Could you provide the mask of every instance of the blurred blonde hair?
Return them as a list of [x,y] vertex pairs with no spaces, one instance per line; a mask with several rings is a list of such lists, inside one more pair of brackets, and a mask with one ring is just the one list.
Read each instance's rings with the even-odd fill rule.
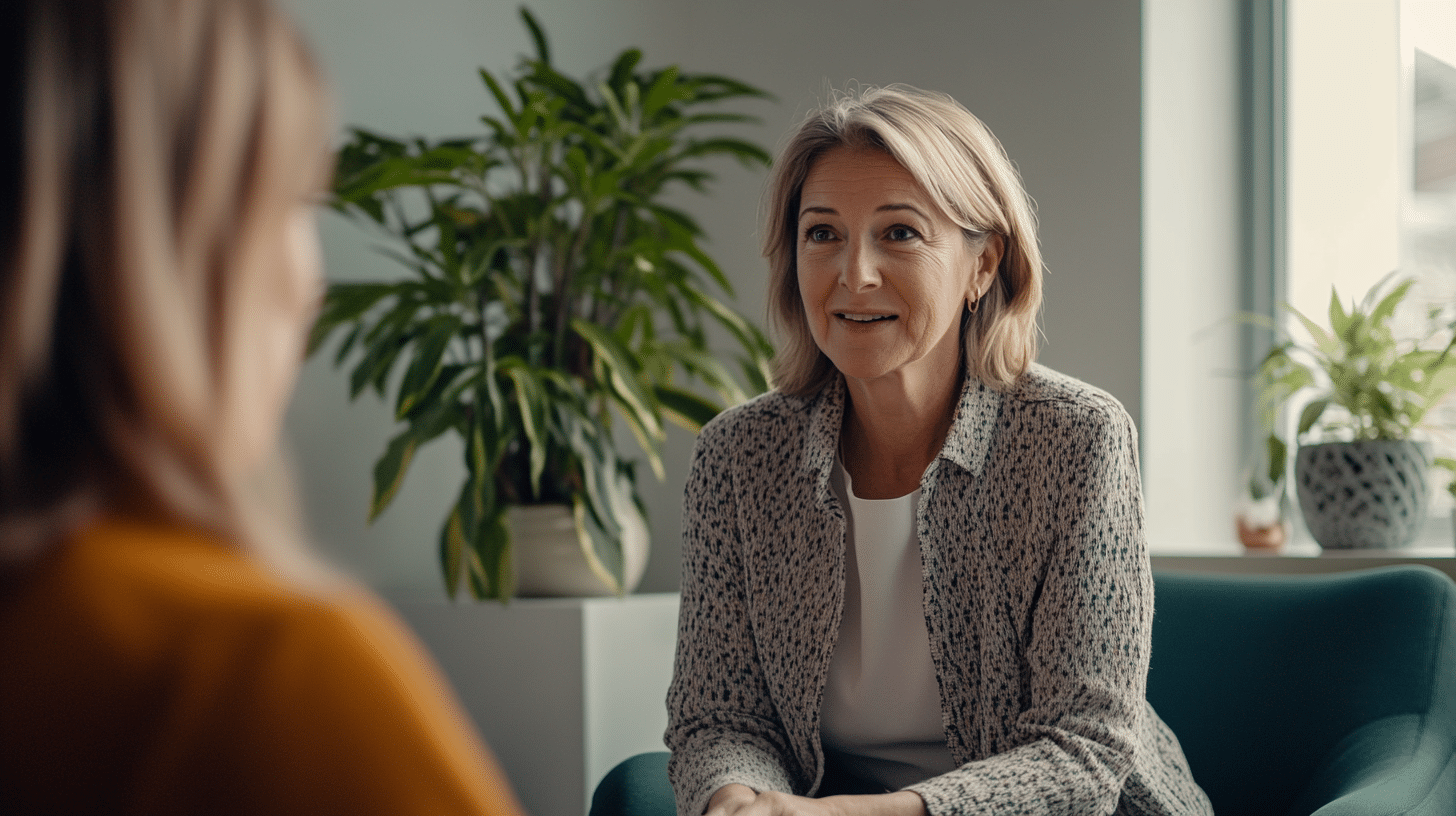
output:
[[775,388],[798,397],[812,395],[837,376],[837,370],[813,341],[800,295],[796,267],[800,193],[817,158],[835,147],[868,148],[884,151],[898,161],[927,191],[947,216],[965,231],[968,240],[980,244],[989,234],[1001,235],[1005,246],[994,284],[984,293],[975,312],[964,310],[961,325],[965,372],[996,388],[1008,388],[1035,360],[1038,343],[1037,317],[1042,297],[1042,267],[1033,208],[1015,169],[997,139],[984,124],[951,97],[899,84],[838,95],[828,104],[810,114],[789,139],[775,163],[766,191],[763,251],[770,264],[768,310],[779,348],[773,362]]
[[0,401],[0,562],[27,562],[72,525],[97,512],[126,512],[202,527],[251,548],[285,570],[302,562],[280,513],[257,513],[256,474],[243,473],[227,452],[228,361],[247,351],[237,331],[244,302],[281,272],[264,259],[277,222],[323,186],[329,167],[330,106],[316,65],[290,23],[266,0],[10,0],[16,51],[9,59],[0,128],[0,225]]

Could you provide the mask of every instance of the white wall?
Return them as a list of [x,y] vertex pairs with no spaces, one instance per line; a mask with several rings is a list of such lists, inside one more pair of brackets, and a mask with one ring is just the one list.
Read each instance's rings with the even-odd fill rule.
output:
[[1143,463],[1148,531],[1153,550],[1163,552],[1233,545],[1232,510],[1239,479],[1242,429],[1239,332],[1232,318],[1239,310],[1242,269],[1239,0],[1144,0],[1143,237]]
[[[552,37],[557,62],[569,72],[593,68],[630,44],[644,48],[646,64],[680,63],[687,70],[725,73],[763,86],[780,100],[748,105],[765,123],[744,133],[770,146],[832,86],[905,82],[950,93],[985,120],[1004,142],[1038,204],[1048,273],[1043,362],[1112,391],[1137,419],[1142,414],[1141,171],[1141,6],[1139,0],[1070,3],[1053,0],[847,0],[830,4],[788,0],[537,0],[531,6]],[[470,132],[489,102],[473,71],[479,65],[506,72],[529,46],[512,4],[493,0],[292,0],[297,16],[312,36],[339,92],[341,121],[395,134],[449,135]],[[288,421],[308,508],[323,546],[379,587],[437,593],[436,530],[462,473],[454,443],[442,441],[422,451],[396,503],[371,529],[364,525],[372,461],[391,432],[386,410],[371,396],[349,405],[346,378],[319,358],[307,368]],[[762,316],[764,266],[757,252],[756,217],[762,175],[726,165],[712,199],[683,198],[711,234],[710,250],[737,285],[741,311]],[[692,439],[680,432],[669,439],[667,484],[645,484],[655,539],[645,589],[677,588],[679,501]],[[371,255],[368,236],[348,224],[328,223],[324,245],[332,278],[397,274],[388,263]]]

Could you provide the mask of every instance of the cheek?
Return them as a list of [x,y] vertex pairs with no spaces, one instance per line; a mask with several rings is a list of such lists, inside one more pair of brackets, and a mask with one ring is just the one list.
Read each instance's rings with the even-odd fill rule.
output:
[[826,283],[821,264],[815,264],[811,258],[806,258],[802,252],[797,258],[796,275],[800,299],[811,327],[817,332],[824,319],[823,305],[829,295],[830,286]]

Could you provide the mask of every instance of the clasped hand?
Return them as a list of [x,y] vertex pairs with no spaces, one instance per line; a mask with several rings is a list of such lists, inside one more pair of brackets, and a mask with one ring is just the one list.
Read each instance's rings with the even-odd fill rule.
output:
[[918,794],[908,791],[868,795],[840,795],[816,799],[773,791],[757,792],[742,784],[729,784],[719,789],[712,797],[704,816],[928,816],[923,800]]

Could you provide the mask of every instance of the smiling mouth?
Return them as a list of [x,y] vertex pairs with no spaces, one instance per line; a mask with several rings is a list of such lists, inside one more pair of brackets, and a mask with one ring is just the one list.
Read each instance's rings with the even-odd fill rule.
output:
[[896,315],[883,315],[848,313],[835,313],[837,317],[853,322],[860,323],[872,323],[892,320],[896,319]]

